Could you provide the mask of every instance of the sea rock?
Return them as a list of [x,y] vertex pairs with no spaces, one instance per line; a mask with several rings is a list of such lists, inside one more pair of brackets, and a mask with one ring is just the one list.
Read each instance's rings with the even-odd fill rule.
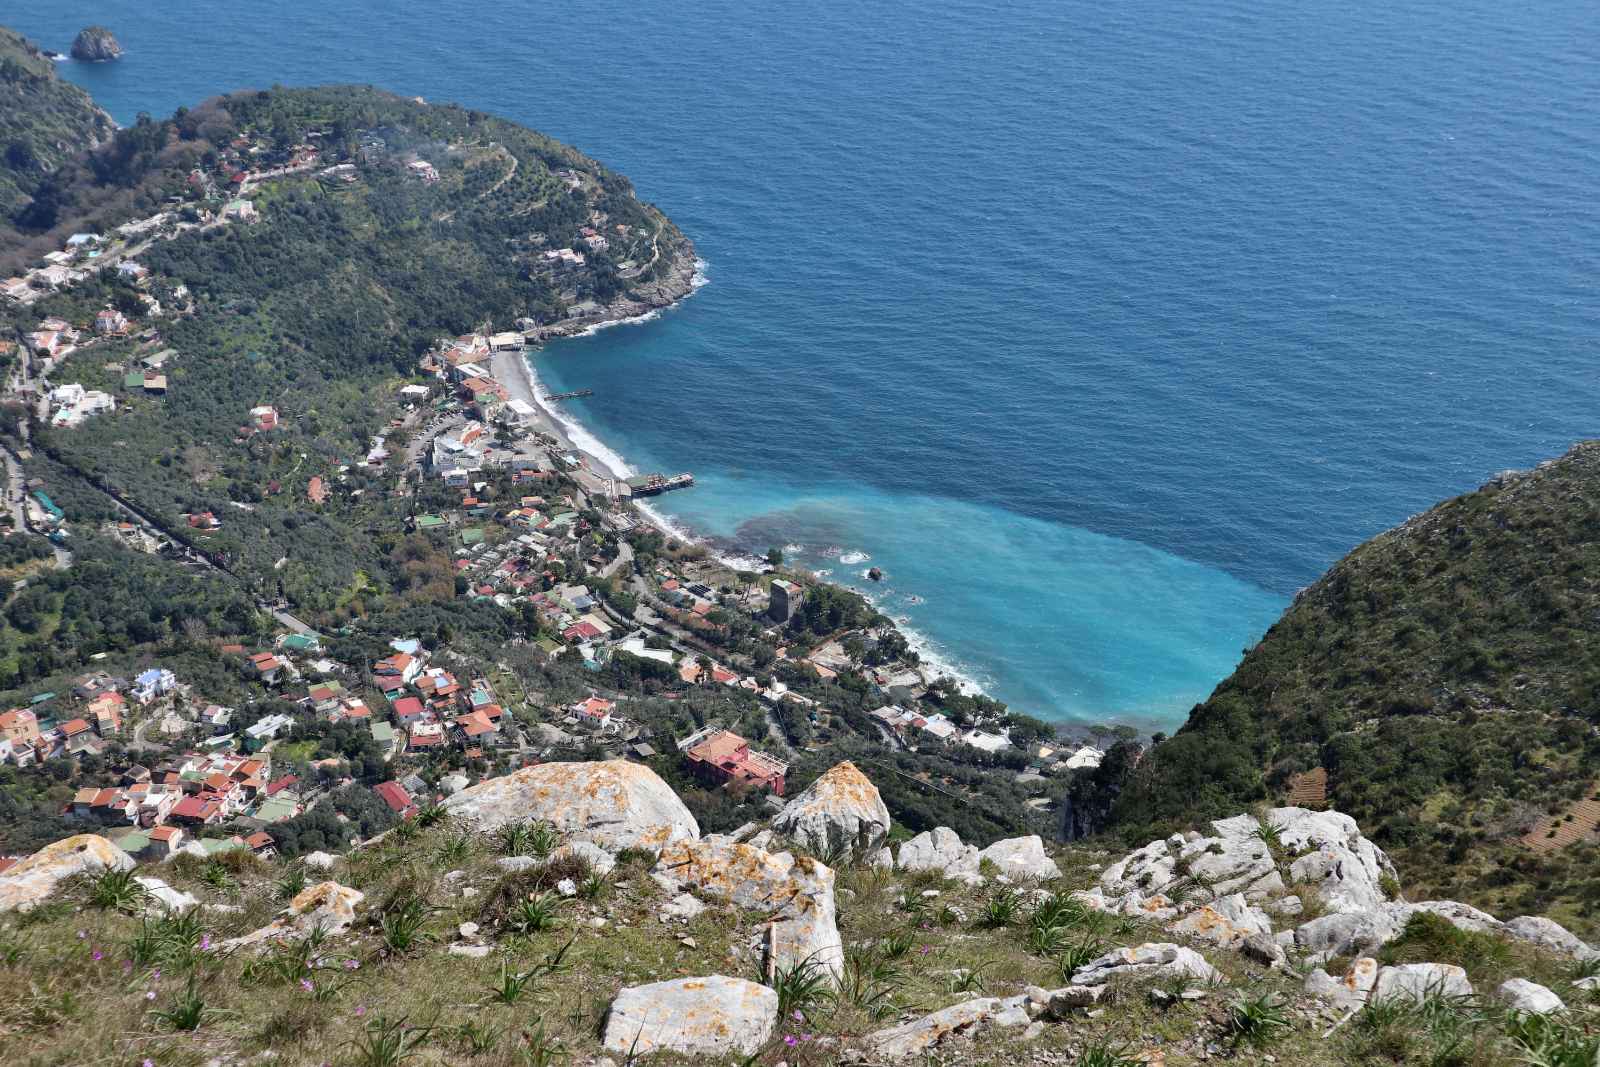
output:
[[771,988],[738,978],[711,976],[678,979],[622,989],[613,1001],[604,1030],[603,1043],[607,1051],[630,1056],[670,1051],[694,1057],[752,1056],[770,1039],[777,1021],[778,995]]
[[305,889],[293,898],[283,913],[271,923],[251,933],[222,943],[222,950],[232,950],[268,942],[303,938],[318,930],[325,934],[339,934],[348,930],[355,918],[355,909],[365,897],[361,892],[332,881],[326,881]]
[[1431,997],[1462,997],[1472,995],[1473,990],[1464,970],[1456,965],[1432,963],[1418,963],[1381,967],[1370,998],[1375,1004],[1394,999],[1406,1000],[1418,1004]]
[[1379,966],[1373,957],[1359,957],[1352,962],[1342,978],[1336,979],[1320,968],[1313,970],[1305,980],[1304,988],[1307,993],[1329,1001],[1342,1009],[1355,1010],[1363,1005],[1376,982]]
[[133,858],[101,835],[83,834],[56,841],[18,862],[0,876],[0,912],[27,911],[51,898],[63,881],[79,875],[94,874],[108,869],[127,870],[136,866]]
[[896,1026],[871,1033],[864,1038],[864,1045],[875,1055],[888,1059],[904,1059],[923,1056],[953,1035],[971,1031],[1000,1011],[1001,1001],[997,998],[985,997],[962,1002]]
[[444,800],[446,811],[481,831],[491,831],[505,825],[528,821],[545,821],[572,841],[586,841],[612,854],[624,849],[658,850],[674,842],[699,838],[699,828],[691,813],[666,783],[646,766],[622,760],[540,764],[476,784]]
[[1178,976],[1190,977],[1207,982],[1220,982],[1226,980],[1197,951],[1171,943],[1145,943],[1138,946],[1119,948],[1092,961],[1077,970],[1071,977],[1072,984],[1094,986],[1103,984],[1115,977],[1131,975],[1147,978]]
[[74,40],[69,53],[74,60],[96,62],[114,60],[124,53],[122,48],[109,29],[103,26],[95,25],[81,30]]
[[672,884],[764,914],[769,920],[760,944],[771,966],[790,968],[807,961],[837,977],[843,974],[844,952],[837,926],[833,869],[811,858],[796,858],[788,852],[774,853],[726,838],[677,841],[662,849],[654,874]]
[[852,762],[844,761],[829,769],[801,793],[788,802],[772,823],[772,828],[815,856],[830,857],[838,855],[865,856],[875,850],[889,833],[890,814],[877,788]]
[[933,870],[943,872],[947,877],[971,881],[979,877],[979,850],[974,846],[963,844],[957,834],[947,827],[939,827],[931,831],[925,831],[900,846],[896,861],[898,869],[905,871]]
[[1533,916],[1523,916],[1506,921],[1501,930],[1508,937],[1525,942],[1584,961],[1600,958],[1600,953],[1556,922],[1545,917]]
[[192,894],[175,890],[159,878],[147,876],[136,876],[134,880],[144,888],[149,899],[162,909],[170,912],[183,913],[199,905],[199,900]]
[[1502,983],[1496,990],[1497,996],[1512,1010],[1520,1013],[1544,1015],[1565,1010],[1565,1005],[1558,995],[1543,985],[1521,978],[1513,978]]
[[992,863],[1001,875],[1016,879],[1050,880],[1062,876],[1059,867],[1045,852],[1042,839],[1037,835],[997,841],[979,852],[980,865],[985,861]]
[[1214,904],[1202,906],[1167,927],[1168,931],[1206,941],[1221,947],[1234,947],[1255,935],[1261,935],[1270,941],[1272,926],[1270,919],[1261,911],[1250,906],[1241,892],[1218,899]]

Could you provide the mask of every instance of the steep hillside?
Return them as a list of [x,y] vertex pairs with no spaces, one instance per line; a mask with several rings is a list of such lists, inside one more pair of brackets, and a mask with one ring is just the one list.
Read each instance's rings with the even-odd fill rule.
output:
[[114,124],[83,90],[58,78],[54,64],[31,43],[15,32],[0,26],[0,217],[13,215],[60,164],[112,135]]
[[1540,818],[1563,813],[1593,791],[1600,745],[1594,730],[1600,707],[1600,444],[1590,441],[1533,471],[1501,475],[1479,490],[1448,501],[1361,546],[1306,591],[1173,739],[1158,745],[1128,781],[1114,808],[1115,821],[1135,832],[1230,809],[1242,801],[1285,794],[1294,773],[1326,768],[1330,802],[1360,819],[1420,879],[1472,899],[1530,907],[1562,900],[1589,916],[1600,893],[1592,833],[1565,849],[1536,852],[1516,840],[1531,829],[1541,842],[1551,829]]

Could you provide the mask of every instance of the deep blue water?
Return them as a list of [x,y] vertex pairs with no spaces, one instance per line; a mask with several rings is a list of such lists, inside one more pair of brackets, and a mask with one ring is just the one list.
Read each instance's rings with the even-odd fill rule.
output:
[[662,503],[673,516],[752,548],[801,543],[806,561],[849,576],[837,555],[863,550],[888,573],[883,602],[1000,698],[1047,717],[1175,722],[1225,674],[1295,592],[1362,539],[1505,468],[1530,466],[1594,431],[1600,261],[1600,55],[1590,2],[1510,5],[1494,0],[1118,3],[1047,0],[778,4],[768,0],[552,4],[306,0],[278,5],[55,0],[7,12],[6,21],[58,50],[88,21],[111,25],[130,52],[114,66],[63,65],[123,122],[238,87],[358,80],[496,111],[571,142],[629,175],[697,241],[712,284],[659,320],[553,346],[537,362],[550,384],[598,391],[574,411],[638,468],[694,471],[701,484]]

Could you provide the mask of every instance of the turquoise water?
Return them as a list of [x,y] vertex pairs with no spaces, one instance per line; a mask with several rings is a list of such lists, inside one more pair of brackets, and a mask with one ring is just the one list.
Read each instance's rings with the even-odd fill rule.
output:
[[841,579],[873,562],[888,572],[881,602],[993,693],[1027,711],[1064,719],[1120,717],[1170,726],[1220,679],[1298,589],[1360,540],[1505,468],[1531,465],[1594,431],[1600,252],[1600,58],[1588,3],[1509,5],[1484,0],[1291,4],[942,0],[894,5],[740,2],[544,5],[324,0],[261,6],[58,0],[7,14],[20,30],[63,50],[84,22],[110,24],[130,50],[117,65],[64,67],[124,122],[231,88],[351,79],[494,110],[568,140],[626,173],[697,241],[711,283],[672,313],[549,348],[537,366],[551,386],[597,390],[571,409],[637,468],[695,471],[697,488],[661,500],[672,516],[747,551],[785,543]]

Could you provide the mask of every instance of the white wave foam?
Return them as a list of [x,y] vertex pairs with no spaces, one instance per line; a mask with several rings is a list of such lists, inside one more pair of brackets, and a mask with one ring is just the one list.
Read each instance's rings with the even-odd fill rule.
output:
[[782,547],[782,551],[786,556],[802,554],[805,550],[805,546],[795,543],[787,544]]
[[697,257],[694,264],[694,271],[691,277],[691,284],[692,290],[697,290],[711,282],[706,269],[710,264],[705,260]]
[[545,393],[536,370],[531,363],[523,359],[535,403],[554,421],[560,425],[568,438],[577,449],[592,456],[607,468],[610,475],[615,478],[626,478],[636,473],[626,460],[592,433],[579,421],[554,404],[543,399]]
[[850,565],[855,565],[869,561],[871,557],[868,553],[858,550],[843,553],[838,556],[838,560],[841,564]]
[[[924,673],[934,678],[941,676],[950,678],[962,693],[988,695],[988,682],[973,668],[953,658],[947,651],[912,626],[911,616],[902,613],[889,616],[905,639],[909,648],[918,654]],[[884,594],[854,586],[850,586],[876,608],[884,598]]]

